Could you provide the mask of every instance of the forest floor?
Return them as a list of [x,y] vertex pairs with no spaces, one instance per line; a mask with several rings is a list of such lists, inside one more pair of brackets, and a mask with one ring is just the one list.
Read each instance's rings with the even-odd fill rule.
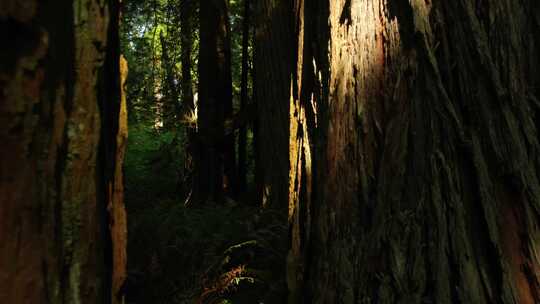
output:
[[126,287],[126,298],[128,304],[177,303],[223,303],[281,303],[285,293],[285,262],[287,243],[287,224],[272,210],[263,211],[246,201],[237,202],[230,200],[224,204],[209,204],[201,206],[184,206],[185,195],[178,193],[178,179],[175,162],[167,161],[169,152],[162,149],[164,145],[143,130],[131,130],[125,166],[126,184],[126,206],[128,214],[128,279]]

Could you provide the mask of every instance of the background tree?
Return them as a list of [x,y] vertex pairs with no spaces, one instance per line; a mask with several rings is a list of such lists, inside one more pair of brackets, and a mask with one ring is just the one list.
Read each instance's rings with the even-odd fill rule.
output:
[[[241,82],[240,111],[247,111],[249,99],[249,53],[250,31],[250,17],[251,13],[250,8],[250,0],[244,0],[242,28],[242,47]],[[248,164],[247,155],[247,134],[248,128],[247,123],[240,127],[238,138],[238,186],[240,191],[247,191],[247,168]]]
[[198,154],[196,142],[197,115],[197,111],[193,93],[192,62],[192,53],[194,41],[193,22],[195,15],[196,1],[191,1],[187,0],[181,2],[180,12],[181,40],[181,54],[182,76],[181,80],[182,102],[182,115],[181,120],[185,125],[185,133],[186,137],[184,140],[185,153],[186,155],[183,167],[185,177],[181,186],[184,193],[190,193],[195,184],[192,175],[194,167],[194,162]]
[[122,283],[125,277],[125,260],[126,231],[122,195],[122,167],[123,145],[127,134],[125,104],[121,106],[121,86],[120,71],[126,72],[125,62],[120,66],[118,38],[118,2],[99,3],[91,0],[80,0],[73,3],[51,3],[43,5],[37,1],[26,1],[24,5],[3,1],[0,5],[0,31],[12,44],[2,50],[0,69],[0,123],[3,127],[0,136],[4,147],[0,153],[0,259],[0,303],[123,303]]
[[296,146],[303,164],[291,182],[297,182],[300,173],[309,173],[294,193],[299,197],[291,214],[292,247],[289,256],[289,285],[293,295],[291,303],[536,303],[540,301],[539,212],[540,200],[538,123],[538,77],[530,68],[538,64],[538,3],[531,1],[397,1],[332,0],[304,3],[298,13],[304,32],[300,31],[299,53],[304,54],[299,63],[303,73],[314,67],[309,76],[314,85],[308,94],[300,94],[299,107],[309,114],[309,108],[315,108],[315,120],[298,118],[298,126],[307,126],[308,132],[290,132],[303,143]]
[[232,133],[226,134],[225,129],[225,120],[232,116],[232,91],[229,24],[227,2],[223,0],[201,1],[199,6],[200,14],[199,96],[198,105],[198,124],[199,158],[195,170],[196,187],[195,192],[195,201],[199,202],[212,201],[222,201],[224,187],[231,191],[234,189],[236,165],[234,149],[234,137]]
[[163,91],[165,92],[163,104],[163,120],[164,128],[169,130],[171,129],[175,129],[179,123],[181,112],[181,104],[178,90],[179,88],[178,82],[178,77],[176,76],[175,65],[169,55],[169,46],[163,32],[160,32],[160,39],[162,59],[161,61],[162,67],[165,73],[165,78],[163,82],[164,87]]
[[284,211],[288,198],[288,192],[289,160],[288,156],[289,136],[289,107],[291,87],[291,75],[294,66],[293,59],[294,52],[293,3],[287,0],[277,1],[257,1],[255,7],[255,41],[254,64],[254,92],[257,109],[257,154],[257,160],[260,164],[261,171],[259,181],[260,192],[263,206],[281,207]]

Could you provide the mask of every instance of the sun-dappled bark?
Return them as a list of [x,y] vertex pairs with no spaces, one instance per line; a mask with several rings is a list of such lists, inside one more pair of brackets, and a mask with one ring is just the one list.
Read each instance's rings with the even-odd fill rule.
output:
[[534,71],[540,52],[539,6],[536,1],[486,0],[481,1],[320,0],[298,4],[297,22],[299,30],[298,92],[291,121],[291,162],[299,168],[291,177],[290,211],[291,247],[288,259],[288,281],[293,303],[540,303],[540,186],[538,174],[540,168],[538,76]]
[[[0,303],[122,303],[123,296],[120,290],[125,274],[125,216],[122,199],[121,163],[125,126],[125,115],[120,115],[120,91],[118,35],[118,3],[111,1],[78,0],[73,2],[43,4],[37,1],[25,1],[23,5],[15,1],[1,1],[0,6],[0,29],[3,39],[11,42],[0,49],[0,140],[3,146],[0,153]],[[100,137],[100,131],[106,129],[110,137]]]
[[[289,162],[288,215],[290,235],[290,249],[287,258],[287,281],[289,292],[289,303],[301,303],[308,297],[304,295],[304,277],[308,270],[307,262],[310,258],[308,248],[311,231],[311,206],[313,198],[313,187],[317,187],[313,169],[313,154],[315,147],[312,141],[317,128],[316,117],[316,101],[321,93],[320,83],[318,83],[323,72],[326,77],[327,73],[322,67],[319,76],[314,76],[314,58],[318,53],[324,60],[327,50],[322,48],[316,49],[314,43],[315,38],[319,35],[326,38],[324,28],[318,28],[319,23],[324,25],[317,17],[325,15],[323,10],[318,16],[319,4],[311,1],[297,0],[295,4],[295,31],[297,38],[295,76],[292,80],[289,114]],[[318,64],[328,65],[321,60]]]
[[98,158],[97,172],[98,176],[103,176],[103,182],[98,185],[98,196],[101,191],[105,191],[106,207],[106,216],[98,214],[101,221],[100,225],[108,225],[108,230],[98,236],[98,242],[104,242],[105,246],[103,246],[105,267],[109,268],[111,280],[105,282],[105,288],[110,288],[104,298],[110,298],[110,303],[124,304],[124,286],[127,275],[127,216],[124,201],[124,185],[123,166],[128,134],[128,127],[126,85],[128,70],[128,63],[120,53],[119,24],[120,10],[118,1],[111,1],[109,8],[109,18],[107,44],[104,66],[100,70],[96,87],[100,109],[101,133]]
[[[128,130],[127,105],[125,87],[128,71],[127,62],[122,56],[119,63],[120,88],[120,102],[118,116],[105,114],[104,116],[112,117],[112,119],[117,120],[117,124],[113,130],[117,130],[115,138],[111,138],[111,145],[115,146],[114,153],[111,152],[110,157],[114,157],[114,176],[115,177],[107,180],[108,190],[108,201],[107,210],[109,214],[109,226],[111,238],[112,262],[111,272],[112,282],[111,303],[123,304],[124,292],[123,288],[127,275],[127,216],[124,201],[124,183],[123,164],[127,142]],[[111,102],[115,107],[119,106],[111,99]]]

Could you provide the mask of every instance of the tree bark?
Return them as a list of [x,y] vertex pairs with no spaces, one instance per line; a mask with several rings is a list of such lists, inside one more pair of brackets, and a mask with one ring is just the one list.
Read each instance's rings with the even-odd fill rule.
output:
[[[120,91],[109,91],[107,103],[102,99],[105,88],[120,88],[119,73],[111,74],[105,72],[118,71],[119,62],[118,37],[118,5],[115,0],[103,3],[91,0],[79,0],[72,3],[51,3],[43,5],[37,1],[26,1],[23,5],[4,0],[0,5],[0,30],[4,38],[11,43],[1,50],[0,75],[0,140],[4,145],[0,153],[0,303],[122,303],[123,296],[120,290],[125,274],[125,216],[122,199],[121,163],[124,120],[119,121],[120,103]],[[100,139],[100,132],[107,126],[117,126],[106,131],[115,136]]]
[[234,134],[224,135],[225,119],[232,117],[232,91],[229,26],[227,4],[225,0],[200,1],[199,91],[198,112],[198,139],[200,147],[200,154],[196,169],[197,188],[195,192],[195,201],[200,202],[211,201],[218,202],[223,200],[224,189],[233,192],[236,172],[236,165],[234,149]]
[[256,2],[255,15],[255,42],[254,65],[254,90],[257,107],[258,120],[257,132],[258,158],[261,176],[257,178],[261,184],[262,206],[280,208],[286,210],[288,199],[288,185],[289,163],[288,153],[289,137],[289,107],[291,87],[291,72],[293,68],[294,53],[293,4],[291,0],[282,0],[276,1],[264,0]]
[[540,186],[538,174],[540,168],[538,75],[532,71],[540,56],[539,5],[534,1],[480,1],[320,0],[298,5],[299,42],[298,79],[298,99],[293,106],[300,114],[291,120],[291,165],[296,159],[297,171],[292,166],[290,199],[291,247],[288,259],[288,281],[293,303],[540,303]]
[[[241,98],[240,112],[247,110],[249,95],[248,88],[249,61],[248,54],[250,27],[250,0],[244,0],[244,6],[242,30],[242,53]],[[248,127],[247,124],[243,124],[240,128],[239,132],[238,153],[238,175],[239,191],[244,193],[247,189],[247,131]]]
[[165,73],[164,91],[163,118],[164,128],[167,130],[171,130],[175,129],[178,123],[177,119],[178,119],[181,113],[179,95],[176,82],[174,64],[169,55],[169,51],[167,41],[162,32],[160,32],[160,39],[162,54],[162,67]]
[[193,177],[194,168],[199,154],[197,150],[196,133],[197,123],[196,119],[197,111],[194,101],[192,81],[192,67],[193,33],[193,17],[195,9],[195,4],[191,1],[183,1],[180,8],[181,36],[181,55],[182,75],[181,82],[182,104],[182,117],[185,127],[185,133],[186,137],[185,141],[184,174],[184,180],[181,185],[181,193],[186,193],[189,197],[189,192],[196,188],[196,181]]

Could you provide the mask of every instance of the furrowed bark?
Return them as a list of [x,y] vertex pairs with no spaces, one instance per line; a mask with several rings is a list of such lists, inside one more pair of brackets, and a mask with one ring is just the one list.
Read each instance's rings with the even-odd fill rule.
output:
[[539,209],[540,203],[538,122],[538,78],[530,66],[538,63],[538,4],[531,1],[398,1],[333,0],[312,2],[318,9],[302,8],[304,23],[317,30],[313,34],[300,36],[299,49],[314,44],[313,58],[300,58],[299,65],[304,71],[309,63],[314,66],[312,100],[299,93],[301,106],[314,99],[315,128],[298,136],[299,141],[310,141],[311,162],[307,156],[305,144],[290,144],[304,150],[301,168],[314,170],[312,182],[298,183],[293,193],[302,199],[292,201],[290,215],[292,239],[289,263],[289,277],[306,303],[536,303],[540,301]]
[[[110,55],[117,43],[110,40],[117,28],[116,2],[80,1],[43,5],[35,1],[27,1],[23,4],[4,0],[0,5],[0,29],[4,38],[14,43],[3,48],[0,69],[0,123],[3,127],[0,136],[4,147],[0,152],[0,260],[0,303],[117,303],[111,297],[114,286],[121,285],[124,261],[119,260],[113,252],[122,252],[122,242],[114,243],[119,235],[112,231],[126,231],[119,213],[107,214],[107,176],[103,170],[115,170],[115,163],[106,166],[101,155],[100,132],[104,120],[119,120],[114,106],[100,112],[100,90],[109,85],[101,76]],[[115,221],[115,227],[111,230],[106,218]],[[120,210],[122,202],[115,199],[115,209]],[[118,98],[115,102],[117,109],[120,103]],[[116,155],[116,147],[110,152]]]

